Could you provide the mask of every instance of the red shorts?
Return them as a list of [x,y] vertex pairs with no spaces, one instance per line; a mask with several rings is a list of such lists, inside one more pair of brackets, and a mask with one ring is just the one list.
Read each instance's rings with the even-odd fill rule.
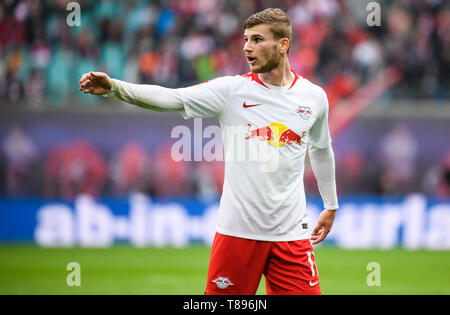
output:
[[266,277],[266,294],[321,294],[317,269],[312,246],[309,239],[295,241],[277,242],[259,241],[223,235],[216,232],[212,247],[205,294],[234,295],[255,295],[263,273]]

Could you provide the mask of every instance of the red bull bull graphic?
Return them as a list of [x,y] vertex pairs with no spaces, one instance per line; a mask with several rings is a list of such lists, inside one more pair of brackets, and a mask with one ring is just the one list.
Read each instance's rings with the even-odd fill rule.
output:
[[226,277],[222,277],[220,276],[211,282],[216,283],[217,287],[221,289],[225,289],[229,286],[231,285],[231,286],[235,285]]
[[271,128],[267,126],[262,127],[260,128],[252,129],[252,125],[248,123],[248,131],[251,133],[245,139],[247,140],[251,138],[258,138],[262,141],[273,141],[274,139],[273,133]]
[[269,125],[258,128],[253,127],[251,124],[248,124],[248,135],[244,138],[247,140],[254,138],[258,139],[262,141],[266,141],[272,146],[276,147],[280,147],[286,144],[290,145],[294,143],[302,146],[302,139],[306,134],[305,130],[301,135],[299,135],[291,129],[287,128],[283,123],[276,122]]

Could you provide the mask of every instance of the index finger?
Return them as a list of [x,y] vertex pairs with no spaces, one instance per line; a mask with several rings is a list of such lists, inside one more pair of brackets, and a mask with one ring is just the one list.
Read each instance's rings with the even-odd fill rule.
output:
[[323,226],[321,224],[317,224],[313,230],[312,233],[312,235],[317,235]]
[[79,82],[80,84],[84,82],[87,78],[89,74],[88,73],[84,73],[86,74],[83,74]]
[[99,78],[104,77],[104,73],[100,72],[91,72],[93,71],[89,72],[89,73],[92,77]]
[[314,239],[313,240],[312,245],[318,244],[318,243],[322,242],[325,238],[325,234],[323,231],[319,236],[318,238]]
[[318,236],[319,237],[314,238],[312,244],[314,245],[319,243],[323,241],[329,233],[330,229],[328,229],[324,227],[321,232]]

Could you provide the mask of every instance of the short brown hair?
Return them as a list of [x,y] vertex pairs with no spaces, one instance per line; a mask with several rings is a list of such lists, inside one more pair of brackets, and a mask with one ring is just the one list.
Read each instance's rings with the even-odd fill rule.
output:
[[245,20],[243,24],[243,28],[244,30],[255,26],[261,24],[268,24],[273,35],[275,39],[288,38],[291,43],[292,35],[292,27],[288,15],[282,10],[278,8],[269,8],[262,11],[256,13],[252,15]]

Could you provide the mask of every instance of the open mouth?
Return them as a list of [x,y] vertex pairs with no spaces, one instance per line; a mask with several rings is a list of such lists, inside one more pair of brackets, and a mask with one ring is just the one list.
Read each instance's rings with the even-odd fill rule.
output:
[[249,64],[253,64],[256,60],[256,58],[248,56],[247,55],[247,59]]

